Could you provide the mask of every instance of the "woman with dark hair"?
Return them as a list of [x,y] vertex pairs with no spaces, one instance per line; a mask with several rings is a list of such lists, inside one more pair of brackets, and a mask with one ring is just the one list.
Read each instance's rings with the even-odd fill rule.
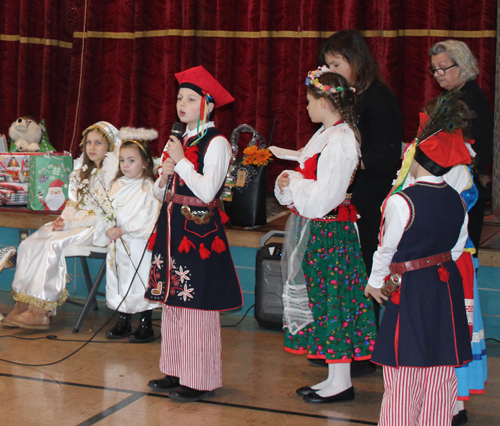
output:
[[[328,66],[331,71],[343,75],[348,81],[350,85],[356,88],[358,99],[356,110],[357,118],[357,126],[361,135],[361,163],[354,182],[352,200],[361,217],[357,222],[363,257],[368,275],[371,271],[373,255],[377,248],[381,213],[380,206],[390,190],[401,155],[403,116],[399,109],[396,97],[380,78],[378,66],[359,31],[352,29],[338,32],[329,37],[322,45],[318,53],[319,62]],[[376,305],[377,323],[379,309]]]
[[468,108],[476,114],[476,118],[472,119],[466,136],[475,141],[472,147],[476,155],[473,160],[474,182],[479,192],[477,202],[469,212],[469,233],[475,248],[479,249],[480,240],[484,217],[484,207],[488,194],[486,183],[488,174],[487,167],[493,156],[493,140],[494,118],[488,99],[477,83],[476,77],[479,73],[476,59],[466,44],[456,40],[446,40],[433,45],[429,52],[431,59],[431,66],[429,70],[440,86],[446,91],[458,88],[462,94],[461,98]]

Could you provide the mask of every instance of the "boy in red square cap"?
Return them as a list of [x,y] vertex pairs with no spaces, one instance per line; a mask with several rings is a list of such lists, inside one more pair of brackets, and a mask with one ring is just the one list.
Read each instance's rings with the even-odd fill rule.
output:
[[[453,369],[471,361],[472,356],[461,275],[455,261],[461,256],[467,237],[467,215],[464,203],[459,194],[444,181],[443,175],[456,165],[470,163],[471,158],[460,129],[461,104],[455,104],[457,110],[449,111],[447,104],[457,99],[451,94],[438,99],[436,107],[430,117],[423,116],[419,135],[406,154],[396,185],[384,204],[382,237],[377,251],[374,255],[372,271],[365,292],[380,302],[387,301],[372,359],[374,363],[384,365],[384,391],[379,426],[408,425],[451,425],[457,395],[457,380]],[[400,191],[408,173],[416,179],[414,184]],[[444,119],[436,117],[446,111]]]
[[[175,75],[180,85],[177,100],[177,111],[179,118],[187,127],[181,142],[175,135],[171,137],[164,150],[161,174],[155,185],[155,192],[158,198],[166,200],[161,211],[153,253],[149,284],[145,298],[163,303],[160,369],[166,376],[161,379],[149,381],[148,386],[157,391],[169,393],[169,397],[181,401],[197,401],[207,396],[211,391],[222,386],[220,311],[235,309],[242,305],[242,294],[219,210],[219,201],[232,155],[230,143],[214,126],[208,117],[215,107],[228,104],[235,99],[200,65]],[[165,194],[170,179],[172,179],[171,189]]]

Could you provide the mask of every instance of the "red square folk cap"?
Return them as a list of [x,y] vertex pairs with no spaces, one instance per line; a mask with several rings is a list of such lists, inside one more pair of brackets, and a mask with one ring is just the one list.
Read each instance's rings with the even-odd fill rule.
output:
[[[461,130],[457,130],[451,133],[441,131],[418,143],[415,155],[415,160],[427,170],[431,173],[437,176],[443,175],[453,167],[460,164],[471,164],[471,156],[469,151],[466,146],[463,135]],[[421,115],[421,128],[429,117]]]
[[202,66],[197,66],[176,74],[175,76],[180,85],[180,88],[190,88],[203,97],[204,96],[209,95],[213,100],[212,102],[218,107],[226,105],[235,100],[227,90]]

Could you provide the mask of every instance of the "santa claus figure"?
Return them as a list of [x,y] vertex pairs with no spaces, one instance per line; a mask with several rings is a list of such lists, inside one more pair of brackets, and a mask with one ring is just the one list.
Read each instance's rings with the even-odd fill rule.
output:
[[40,201],[44,207],[44,210],[48,211],[55,211],[62,210],[66,200],[66,198],[63,192],[63,188],[64,182],[58,179],[50,183],[47,195],[43,199],[43,192],[39,194]]

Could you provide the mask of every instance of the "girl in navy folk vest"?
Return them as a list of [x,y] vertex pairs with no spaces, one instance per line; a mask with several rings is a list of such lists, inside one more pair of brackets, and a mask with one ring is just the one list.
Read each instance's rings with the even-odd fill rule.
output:
[[442,176],[455,165],[470,163],[470,156],[460,131],[452,133],[439,132],[422,141],[414,143],[410,173],[415,179],[415,184],[389,197],[384,210],[384,231],[381,243],[374,257],[373,267],[365,293],[380,301],[389,297],[371,361],[384,366],[384,392],[379,425],[451,425],[457,394],[457,384],[454,367],[463,365],[472,359],[470,340],[465,308],[461,275],[455,262],[462,253],[467,236],[467,213],[460,195],[443,180]]
[[[234,309],[242,306],[242,294],[218,207],[220,197],[231,158],[231,148],[227,139],[207,120],[215,105],[222,106],[235,100],[202,66],[176,74],[180,87],[177,100],[177,110],[180,121],[188,125],[182,142],[172,135],[167,144],[160,178],[155,182],[155,193],[161,199],[166,198],[161,211],[153,253],[148,290],[145,296],[150,300],[164,302],[162,320],[162,349],[159,368],[166,376],[161,379],[149,381],[148,386],[158,391],[169,392],[170,398],[182,401],[197,401],[208,395],[210,391],[222,386],[220,311]],[[171,191],[165,193],[169,179],[172,179]]]

